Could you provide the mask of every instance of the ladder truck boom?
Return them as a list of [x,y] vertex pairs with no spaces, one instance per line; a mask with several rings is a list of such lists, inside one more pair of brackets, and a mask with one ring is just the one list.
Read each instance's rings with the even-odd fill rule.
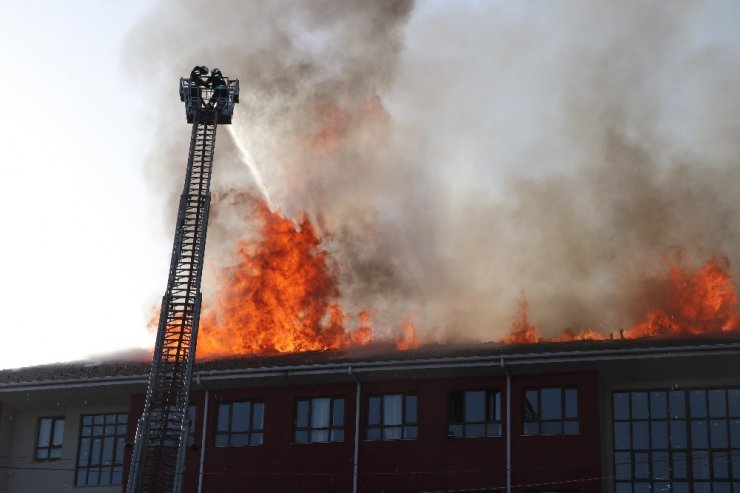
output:
[[217,125],[231,123],[234,107],[239,97],[239,82],[222,76],[219,70],[199,66],[194,68],[189,78],[180,78],[180,98],[185,104],[187,122],[192,124],[192,129],[184,188],[180,199],[167,286],[162,302],[156,340],[143,413],[138,422],[127,487],[128,493],[177,493],[181,491],[186,444],[187,415],[201,304],[201,282],[210,200],[210,186]]

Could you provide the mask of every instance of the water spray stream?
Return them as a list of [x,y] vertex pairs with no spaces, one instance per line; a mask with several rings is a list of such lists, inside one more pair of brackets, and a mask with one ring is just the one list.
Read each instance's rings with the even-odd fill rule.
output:
[[250,171],[256,186],[263,196],[270,210],[274,212],[275,208],[271,199],[267,188],[258,169],[251,158],[250,154],[242,144],[241,140],[232,126],[226,126],[228,132],[232,138],[238,150],[240,159]]

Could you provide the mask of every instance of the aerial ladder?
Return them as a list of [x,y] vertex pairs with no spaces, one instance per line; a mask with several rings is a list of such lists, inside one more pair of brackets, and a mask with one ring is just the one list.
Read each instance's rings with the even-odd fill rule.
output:
[[179,97],[185,104],[187,122],[193,124],[184,187],[180,200],[167,287],[162,302],[156,340],[143,413],[138,422],[127,486],[128,493],[177,493],[181,491],[187,438],[187,416],[202,297],[200,291],[210,200],[210,186],[217,125],[231,123],[235,103],[239,102],[239,81],[223,77],[218,69],[209,70],[200,66],[194,68],[189,78],[180,78]]

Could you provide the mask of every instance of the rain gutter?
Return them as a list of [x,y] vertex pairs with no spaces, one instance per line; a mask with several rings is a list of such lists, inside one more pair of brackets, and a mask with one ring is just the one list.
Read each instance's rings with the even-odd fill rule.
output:
[[[740,343],[712,344],[686,346],[661,346],[645,348],[611,349],[599,349],[575,351],[560,351],[514,354],[494,354],[483,356],[444,357],[401,360],[348,361],[340,363],[276,366],[222,370],[200,370],[193,373],[203,381],[222,381],[234,379],[319,375],[335,375],[346,374],[351,366],[353,375],[387,371],[427,370],[438,369],[488,367],[498,365],[507,367],[564,363],[614,361],[642,359],[651,359],[715,355],[730,355],[740,353]],[[31,381],[0,383],[0,393],[49,389],[63,389],[107,386],[114,385],[146,385],[148,381],[148,374],[128,376],[116,376],[46,381]]]
[[359,466],[359,453],[360,431],[360,420],[361,388],[361,382],[353,370],[352,366],[348,366],[348,374],[352,376],[356,382],[355,411],[354,449],[353,462],[353,493],[358,493]]
[[207,435],[206,437],[208,419],[209,403],[209,390],[201,381],[200,375],[196,373],[196,383],[205,389],[204,402],[204,409],[202,425],[200,454],[199,463],[198,488],[198,493],[203,493],[203,488],[204,472],[205,454],[207,442]]
[[740,351],[740,343],[731,344],[673,347],[636,348],[619,350],[601,350],[538,353],[460,357],[429,358],[412,360],[383,360],[326,364],[280,366],[223,370],[202,370],[198,372],[204,380],[214,381],[231,379],[277,377],[308,375],[325,375],[346,374],[350,366],[354,374],[393,371],[424,370],[458,368],[491,367],[492,365],[521,366],[544,364],[611,361],[699,356],[709,353],[713,355],[736,354]]
[[504,360],[501,360],[501,365],[504,369],[506,376],[506,492],[511,493],[512,483],[512,449],[511,426],[511,376],[504,364]]

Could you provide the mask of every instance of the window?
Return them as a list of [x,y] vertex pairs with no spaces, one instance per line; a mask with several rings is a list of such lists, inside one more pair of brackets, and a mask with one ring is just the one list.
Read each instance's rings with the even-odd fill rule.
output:
[[34,456],[36,460],[49,460],[60,459],[62,456],[62,449],[64,429],[64,417],[46,417],[39,419],[38,426],[37,441]]
[[417,396],[410,394],[388,394],[390,395],[373,396],[368,399],[368,409],[367,440],[383,440],[416,439],[418,430],[417,425]]
[[501,404],[499,391],[492,391],[476,390],[474,391],[455,391],[450,393],[449,404],[449,423],[448,430],[449,434],[455,437],[471,437],[500,436],[502,431],[501,418]]
[[321,397],[320,398],[302,399],[296,400],[295,428],[294,443],[339,442],[344,441],[344,398]]
[[196,418],[197,409],[196,405],[192,404],[188,407],[187,420],[188,431],[187,438],[187,447],[191,448],[195,447]]
[[615,489],[616,493],[649,491],[656,492],[707,492],[720,493],[740,490],[740,389],[710,389],[627,391],[613,393],[613,432]]
[[112,414],[82,415],[81,428],[78,461],[76,473],[76,486],[117,485],[122,485],[124,453],[124,446],[126,438],[127,422],[128,415],[124,413]]
[[523,434],[528,435],[577,435],[579,431],[578,408],[578,400],[577,389],[571,388],[555,387],[551,388],[530,389],[524,391],[524,421]]
[[218,404],[217,427],[215,438],[215,447],[235,447],[263,445],[264,403],[259,401],[244,401]]

